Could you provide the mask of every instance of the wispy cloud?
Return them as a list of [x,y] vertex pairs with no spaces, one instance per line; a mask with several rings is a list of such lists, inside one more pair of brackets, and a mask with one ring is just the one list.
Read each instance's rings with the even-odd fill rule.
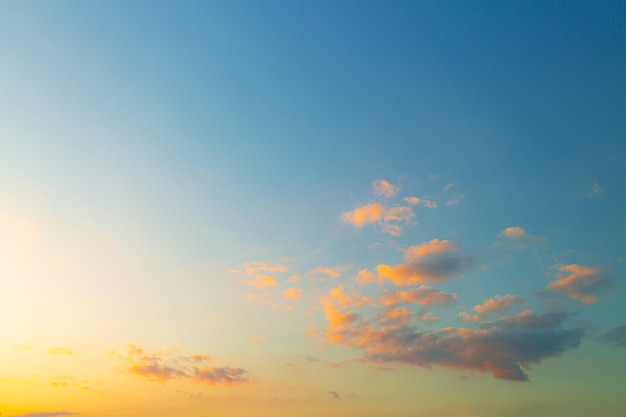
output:
[[621,347],[626,348],[626,324],[624,325],[618,326],[610,330],[599,337],[598,336],[598,341],[609,344],[615,347]]
[[396,290],[387,292],[383,294],[380,300],[383,305],[388,306],[394,306],[400,304],[410,304],[414,303],[422,306],[426,306],[436,304],[447,306],[455,303],[458,298],[456,294],[447,293],[422,285],[418,288],[405,291]]
[[198,382],[210,385],[233,385],[251,383],[251,378],[250,374],[246,369],[226,366],[222,367],[211,366],[212,359],[209,355],[195,354],[187,356],[177,354],[178,350],[160,350],[153,353],[148,353],[142,348],[135,345],[128,345],[128,352],[124,355],[115,355],[122,361],[125,370],[131,374],[144,377],[150,380],[159,380],[163,381],[174,380],[182,380]]
[[277,273],[283,273],[287,271],[287,268],[283,265],[279,264],[271,265],[264,262],[254,262],[242,264],[237,268],[230,269],[230,272],[240,273],[244,274],[249,277],[254,275],[261,271],[274,274]]
[[244,281],[246,284],[257,289],[261,289],[271,287],[276,285],[276,280],[274,277],[266,276],[259,276],[252,280],[248,281]]
[[510,308],[514,305],[520,305],[526,303],[521,297],[508,294],[504,296],[496,295],[492,298],[484,300],[482,304],[474,306],[474,310],[478,313],[474,315],[462,312],[457,316],[465,321],[473,322],[477,322],[483,319],[487,315],[491,313],[500,313]]
[[340,399],[341,395],[334,391],[329,391],[329,393],[333,398],[333,399],[337,400]]
[[453,198],[446,202],[446,205],[449,206],[453,206],[458,204],[464,197],[464,196],[459,194],[459,195],[454,196]]
[[413,205],[420,205],[424,206],[428,208],[437,208],[437,205],[435,201],[420,198],[412,196],[408,196],[410,197],[406,197],[402,200],[404,201],[408,204]]
[[598,196],[603,194],[605,192],[604,191],[598,182],[594,182],[592,186],[590,191],[587,193],[587,197],[591,197],[590,198]]
[[309,271],[309,274],[313,275],[317,275],[321,274],[326,275],[332,278],[337,278],[341,276],[342,272],[348,268],[345,266],[335,266],[331,267],[323,266],[319,266]]
[[397,194],[400,189],[399,187],[394,185],[383,179],[379,180],[375,180],[372,184],[375,194],[382,196],[386,198],[390,198]]
[[59,347],[55,348],[48,349],[48,353],[52,355],[69,355],[69,356],[73,355],[73,352],[71,350],[63,348],[57,348]]
[[407,206],[396,206],[388,208],[378,203],[373,203],[358,207],[351,211],[344,212],[341,217],[342,222],[351,224],[358,229],[368,224],[378,224],[383,232],[396,236],[400,235],[402,231],[402,227],[399,223],[409,223],[414,216],[412,209]]
[[550,283],[547,287],[547,289],[567,295],[569,298],[577,300],[584,304],[593,304],[597,302],[599,295],[608,291],[613,287],[613,281],[608,277],[606,268],[596,267],[592,267],[575,264],[560,266],[559,271],[566,275]]

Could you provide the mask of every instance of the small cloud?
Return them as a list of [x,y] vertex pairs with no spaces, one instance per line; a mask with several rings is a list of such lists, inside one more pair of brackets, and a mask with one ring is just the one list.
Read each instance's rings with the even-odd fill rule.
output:
[[587,197],[591,198],[597,196],[601,195],[605,192],[604,191],[599,184],[600,183],[594,182],[591,189],[587,194]]
[[254,343],[261,344],[262,342],[262,340],[257,337],[253,336],[251,336],[250,339],[250,341]]
[[283,294],[284,298],[291,300],[299,299],[302,295],[302,289],[290,288],[289,289],[285,290]]
[[338,392],[333,391],[329,391],[329,393],[333,398],[333,399],[337,400],[340,399],[340,394],[336,393]]
[[361,397],[356,393],[352,393],[348,396],[352,399],[358,399]]
[[50,348],[52,349],[48,349],[48,353],[52,355],[69,355],[69,356],[73,355],[73,352],[70,350],[62,348]]
[[433,201],[429,200],[422,200],[422,203],[425,207],[430,208],[432,209],[437,208],[437,203]]
[[598,341],[609,344],[615,347],[619,347],[626,348],[626,324],[614,328],[599,337],[598,336]]
[[404,201],[410,205],[420,205],[424,206],[428,208],[436,208],[437,204],[433,201],[425,199],[421,199],[417,197],[409,196],[410,197],[406,197],[402,200]]
[[459,313],[458,317],[467,322],[478,322],[484,318],[487,315],[491,313],[499,313],[509,309],[516,304],[520,305],[525,303],[524,299],[518,296],[508,294],[503,296],[496,295],[492,298],[484,300],[482,304],[474,306],[474,310],[478,313],[473,315],[463,312]]
[[209,385],[231,385],[246,384],[251,382],[250,374],[246,369],[227,366],[221,367],[209,365],[212,361],[211,356],[198,354],[187,356],[176,354],[178,349],[169,351],[161,350],[149,354],[143,348],[130,344],[126,355],[116,354],[117,358],[124,363],[124,368],[128,373],[155,381],[183,380],[202,383]]
[[365,285],[376,280],[376,275],[366,269],[361,269],[358,273],[355,279],[356,281],[362,285]]
[[451,188],[455,186],[456,185],[451,183],[449,184],[448,184],[444,187],[443,188],[444,191],[448,191]]
[[383,232],[396,236],[400,234],[402,230],[401,226],[393,222],[400,222],[409,223],[415,215],[410,207],[406,206],[396,206],[389,208],[377,203],[373,203],[358,207],[351,211],[345,212],[341,215],[342,222],[352,224],[355,228],[361,228],[368,224],[378,224]]
[[562,293],[573,299],[577,300],[584,304],[593,304],[597,302],[598,296],[613,287],[613,281],[607,276],[605,268],[597,267],[591,267],[574,264],[559,267],[560,272],[568,274],[550,283],[547,287],[547,289]]
[[276,279],[272,277],[266,276],[258,276],[253,280],[249,281],[245,281],[246,284],[253,287],[257,289],[261,289],[271,287],[276,285]]
[[446,203],[447,206],[453,206],[458,204],[464,197],[463,195],[457,195],[448,201]]
[[411,205],[416,205],[420,204],[421,200],[420,198],[416,197],[405,197],[403,200],[407,203]]
[[367,224],[376,223],[381,221],[385,208],[380,204],[374,203],[358,207],[351,211],[342,214],[341,219],[344,223],[351,223],[355,228],[360,228]]
[[300,281],[301,278],[297,275],[294,274],[294,275],[289,276],[287,280],[287,283],[295,283],[299,281]]
[[390,198],[394,196],[399,191],[399,187],[394,185],[383,179],[374,181],[372,185],[376,194],[382,196],[386,198]]
[[546,242],[546,239],[542,236],[529,235],[524,229],[518,226],[512,226],[504,229],[499,235],[503,240],[494,246],[498,249],[510,249],[521,250],[526,248],[530,245],[538,245]]
[[274,265],[270,265],[264,262],[253,262],[251,263],[246,263],[239,266],[239,269],[235,268],[231,269],[230,272],[240,273],[244,274],[249,277],[251,277],[261,271],[269,273],[283,273],[287,271],[287,269],[284,265],[278,264]]
[[337,278],[341,276],[341,273],[347,269],[347,267],[343,266],[337,266],[331,267],[319,266],[309,271],[309,274],[315,275],[318,274],[323,274],[328,276],[332,278]]
[[384,245],[380,242],[373,242],[368,245],[368,249],[377,249],[382,247]]

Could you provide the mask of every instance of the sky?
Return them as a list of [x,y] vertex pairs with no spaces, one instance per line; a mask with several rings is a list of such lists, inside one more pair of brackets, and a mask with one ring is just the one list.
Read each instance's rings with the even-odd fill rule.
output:
[[517,2],[471,1],[57,1],[0,1],[0,412],[2,417],[82,416],[87,417],[287,417],[569,417],[626,415],[626,350],[626,3],[617,1]]

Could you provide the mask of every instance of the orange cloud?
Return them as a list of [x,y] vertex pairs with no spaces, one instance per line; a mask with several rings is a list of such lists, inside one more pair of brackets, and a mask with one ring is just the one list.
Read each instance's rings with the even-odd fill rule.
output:
[[219,367],[207,365],[213,360],[209,355],[196,355],[186,356],[173,354],[178,350],[170,351],[161,350],[153,353],[147,353],[143,348],[133,345],[129,345],[127,355],[116,355],[125,365],[124,369],[131,374],[144,377],[150,380],[159,380],[163,381],[174,380],[183,380],[203,383],[209,385],[233,385],[251,383],[251,378],[249,372],[242,368],[228,367]]
[[290,288],[286,290],[285,290],[283,294],[286,299],[294,300],[300,298],[302,294],[302,289]]
[[497,313],[508,309],[516,304],[524,304],[525,302],[521,297],[508,294],[504,296],[496,295],[493,298],[484,300],[482,304],[474,306],[474,310],[478,313],[474,316],[464,312],[458,314],[458,317],[465,321],[472,322],[478,322],[486,315],[490,313]]
[[341,276],[341,272],[342,272],[348,268],[344,266],[339,266],[329,267],[319,266],[309,271],[309,274],[315,275],[316,274],[323,274],[327,275],[332,278],[337,278]]
[[376,223],[381,221],[385,208],[380,204],[369,204],[364,206],[358,207],[352,211],[346,212],[342,214],[341,219],[344,223],[349,223],[358,228],[360,228],[367,224]]
[[414,289],[406,291],[401,291],[397,290],[384,293],[380,301],[384,306],[394,306],[400,304],[408,304],[415,303],[424,306],[435,304],[439,304],[445,306],[453,304],[457,300],[458,296],[454,294],[447,293],[422,285],[418,289]]
[[477,265],[473,258],[466,257],[450,256],[449,252],[455,251],[459,249],[459,245],[445,240],[441,241],[434,239],[429,242],[405,250],[405,257],[408,261],[407,263],[394,266],[384,265],[377,265],[378,280],[387,280],[399,286],[408,286],[426,282],[442,282],[453,276],[460,276],[464,271],[472,269]]
[[437,208],[437,206],[436,202],[429,200],[425,199],[421,199],[417,197],[409,196],[411,197],[406,197],[402,200],[411,205],[422,205],[428,208]]
[[288,277],[287,282],[288,283],[295,283],[299,281],[300,281],[301,278],[297,275],[292,275]]
[[362,206],[348,212],[342,213],[341,220],[345,223],[349,223],[358,228],[360,228],[367,224],[379,224],[383,232],[396,236],[400,235],[402,231],[401,226],[393,222],[400,222],[409,223],[414,216],[412,209],[407,206],[396,206],[388,208],[380,204],[375,203]]
[[253,276],[260,271],[264,271],[270,273],[282,273],[287,271],[287,268],[283,265],[280,264],[272,265],[262,262],[254,262],[250,263],[241,264],[240,269],[234,268],[229,272],[242,273],[249,277]]
[[584,304],[593,304],[597,302],[599,294],[607,291],[613,286],[613,282],[607,277],[605,268],[597,267],[589,267],[576,264],[561,266],[558,271],[568,274],[552,282],[547,286],[547,289],[562,293],[573,299],[577,300]]
[[276,285],[276,279],[272,277],[266,276],[259,276],[253,280],[249,281],[245,281],[246,284],[253,287],[257,289],[261,289],[271,287]]
[[[503,318],[480,329],[446,327],[437,331],[426,331],[413,325],[410,318],[418,315],[406,308],[394,308],[377,313],[373,321],[362,313],[351,310],[359,306],[349,302],[342,302],[345,296],[339,287],[332,290],[327,297],[321,299],[327,322],[324,337],[334,344],[348,346],[362,350],[364,354],[362,361],[369,361],[383,365],[391,363],[412,365],[429,368],[433,366],[455,369],[471,370],[481,373],[490,372],[495,378],[518,381],[527,381],[529,367],[551,357],[560,356],[568,350],[577,348],[584,333],[578,328],[566,328],[562,325],[567,316],[556,314],[538,315],[530,311]],[[426,314],[419,318],[423,321],[435,320],[434,316]]]
[[504,229],[501,233],[502,236],[507,237],[518,237],[525,236],[526,232],[522,228],[518,226],[513,226],[515,227],[508,227]]
[[376,280],[376,275],[366,269],[361,269],[358,273],[355,279],[359,284],[365,285]]
[[432,239],[432,240],[423,244],[411,247],[404,251],[404,256],[407,261],[413,261],[434,254],[440,254],[445,252],[458,251],[460,247],[458,244],[446,240]]
[[397,186],[395,186],[383,179],[374,181],[372,185],[376,194],[382,196],[386,198],[390,198],[397,194],[400,188]]
[[257,337],[253,336],[251,336],[250,339],[251,342],[259,344],[262,343],[262,340]]

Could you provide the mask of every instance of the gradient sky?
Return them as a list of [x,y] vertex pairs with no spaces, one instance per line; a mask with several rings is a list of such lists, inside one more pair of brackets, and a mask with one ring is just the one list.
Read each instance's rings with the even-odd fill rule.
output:
[[626,415],[626,287],[626,2],[246,1],[7,1],[0,2],[0,407],[1,416],[232,417],[573,417]]

